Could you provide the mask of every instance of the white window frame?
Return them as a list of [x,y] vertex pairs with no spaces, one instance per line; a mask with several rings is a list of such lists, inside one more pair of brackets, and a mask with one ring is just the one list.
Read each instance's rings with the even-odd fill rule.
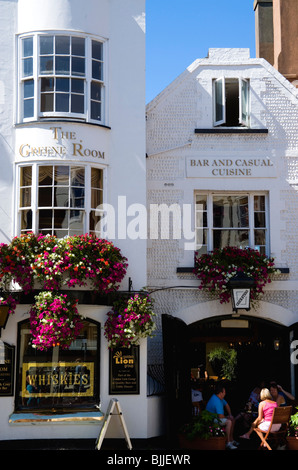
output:
[[[38,206],[38,168],[41,166],[68,166],[66,167],[77,166],[84,167],[85,171],[85,182],[84,186],[85,194],[85,201],[84,208],[79,208],[84,214],[84,218],[83,233],[93,233],[98,237],[102,236],[102,227],[97,227],[97,230],[90,232],[90,214],[96,208],[92,208],[91,203],[91,193],[92,189],[91,184],[91,169],[94,168],[102,171],[102,198],[103,204],[106,199],[106,169],[99,165],[90,165],[79,162],[71,162],[65,163],[54,161],[48,161],[44,162],[29,162],[26,164],[17,165],[16,171],[17,175],[16,196],[16,201],[17,205],[16,212],[17,216],[16,225],[16,236],[27,231],[31,231],[37,234],[40,232],[38,216],[39,210],[44,208]],[[31,206],[21,207],[21,168],[25,167],[32,167],[32,173],[31,196]],[[22,212],[25,210],[31,210],[32,218],[32,230],[22,230],[21,224],[22,220]],[[96,210],[96,215],[103,217],[104,212],[101,208]],[[59,207],[48,206],[47,209],[51,210],[55,209],[59,211]],[[69,208],[69,210],[77,210],[75,209]],[[69,231],[70,227],[68,226],[67,230]]]
[[[254,209],[254,196],[265,196],[265,253],[268,257],[270,254],[269,239],[269,230],[270,226],[269,213],[269,196],[267,192],[263,191],[242,192],[240,191],[234,192],[216,191],[195,191],[194,197],[195,217],[196,248],[197,252],[198,246],[197,240],[199,236],[202,241],[202,234],[201,230],[205,230],[207,234],[207,252],[211,252],[214,250],[213,237],[214,230],[247,230],[249,233],[249,247],[255,249],[259,246],[255,244],[255,230],[258,230],[258,227],[255,227],[255,220],[254,215],[256,211]],[[239,196],[248,197],[249,225],[247,229],[225,227],[223,228],[213,228],[213,198],[216,196]],[[197,224],[197,212],[207,212],[207,227],[199,227]],[[207,197],[207,210],[197,209],[196,200],[197,195]],[[263,231],[263,228],[259,229]]]
[[[226,81],[228,78],[224,76],[218,78],[213,80],[212,86],[213,108],[213,122],[215,127],[226,125],[226,109],[228,105],[226,98]],[[249,80],[242,78],[235,78],[231,77],[229,79],[238,80],[239,114],[238,116],[239,126],[249,127],[250,123],[250,93]],[[221,106],[222,111],[220,119],[218,116],[217,110],[217,106]]]
[[[66,119],[70,121],[88,122],[100,125],[107,125],[107,81],[108,83],[107,74],[107,42],[104,38],[75,33],[67,31],[48,31],[28,33],[18,36],[18,89],[17,122],[20,123],[58,119]],[[50,36],[60,36],[77,37],[85,39],[85,57],[84,96],[84,113],[58,112],[53,111],[49,112],[40,112],[41,96],[41,79],[49,76],[39,74],[39,39],[41,35]],[[23,84],[26,77],[23,77],[22,61],[23,55],[22,44],[22,40],[30,37],[33,37],[33,74],[32,78],[34,81],[34,109],[33,116],[28,117],[24,117],[23,107],[24,101],[24,89]],[[102,64],[103,62],[102,79],[96,79],[92,78],[92,41],[96,41],[102,44],[103,51]],[[101,85],[101,120],[92,119],[91,114],[91,83],[94,81]],[[57,77],[54,71],[52,77]],[[66,77],[71,79],[71,74]],[[65,76],[61,74],[61,79]]]

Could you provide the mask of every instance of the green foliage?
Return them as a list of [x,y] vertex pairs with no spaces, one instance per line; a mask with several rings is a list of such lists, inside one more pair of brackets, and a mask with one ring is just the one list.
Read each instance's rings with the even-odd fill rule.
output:
[[216,414],[211,413],[204,409],[201,413],[190,422],[184,425],[181,430],[181,433],[184,434],[187,439],[191,440],[197,437],[204,439],[208,439],[211,437],[225,436],[225,432],[224,427],[222,427]]
[[227,349],[221,347],[213,349],[208,355],[208,358],[211,363],[216,360],[220,361],[221,365],[220,378],[225,378],[228,380],[233,380],[236,376],[235,371],[237,364],[237,354],[236,350],[232,349]]

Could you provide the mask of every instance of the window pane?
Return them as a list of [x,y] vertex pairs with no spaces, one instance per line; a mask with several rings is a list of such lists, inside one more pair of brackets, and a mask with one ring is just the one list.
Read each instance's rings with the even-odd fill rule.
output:
[[103,171],[99,169],[95,168],[91,168],[91,187],[96,188],[103,188]]
[[21,231],[27,231],[32,230],[32,210],[28,209],[30,210],[22,210],[21,213]]
[[21,188],[20,191],[20,207],[30,207],[31,205],[31,189],[30,187],[28,188]]
[[77,208],[83,208],[84,206],[84,197],[85,191],[84,193],[84,188],[73,188],[72,186],[71,190],[70,199],[70,207]]
[[24,98],[29,98],[34,96],[34,80],[28,80],[24,81]]
[[84,212],[79,210],[71,210],[70,213],[69,228],[71,232],[71,230],[75,233],[82,233],[84,229]]
[[70,58],[67,56],[57,56],[55,60],[55,70],[56,74],[65,75],[69,75],[70,71]]
[[69,95],[67,94],[57,93],[56,96],[56,109],[54,109],[58,112],[69,112]]
[[255,228],[264,227],[266,226],[265,217],[265,213],[261,212],[255,212],[254,217],[254,224]]
[[23,77],[33,76],[33,58],[27,58],[23,60]]
[[31,38],[26,38],[22,40],[23,50],[23,57],[28,57],[33,56],[33,37],[29,37]]
[[91,207],[95,209],[96,208],[103,203],[103,195],[101,190],[98,190],[92,189],[91,194]]
[[80,76],[84,76],[85,74],[85,60],[84,58],[76,57],[72,57],[72,75]]
[[54,187],[54,206],[57,207],[69,207],[69,189],[68,187],[58,186],[56,187]]
[[207,196],[205,195],[196,195],[196,210],[207,210]]
[[99,80],[102,80],[102,63],[94,60],[92,60],[92,78]]
[[52,210],[50,209],[42,209],[40,210],[39,211],[39,230],[48,229],[52,230]]
[[249,232],[241,230],[214,230],[213,235],[213,242],[214,248],[223,248],[226,246],[235,246],[243,249],[249,246]]
[[52,202],[52,188],[50,187],[40,187],[38,193],[38,203],[39,207],[49,207],[53,205]]
[[33,116],[34,114],[34,101],[33,99],[29,99],[24,101],[24,118],[28,118]]
[[53,179],[53,167],[51,166],[40,166],[39,169],[39,185],[52,185]]
[[235,228],[240,227],[249,227],[248,204],[248,197],[236,196],[215,196],[213,199],[213,227],[233,227]]
[[72,55],[74,55],[84,57],[85,55],[85,39],[83,38],[72,37]]
[[30,166],[26,166],[28,167],[21,167],[20,170],[20,186],[31,186],[32,184],[32,167]]
[[54,102],[54,95],[52,92],[51,94],[47,93],[48,94],[41,94],[41,112],[49,112],[54,110],[53,106]]
[[100,214],[96,211],[90,211],[90,215],[89,228],[90,232],[95,232],[97,236],[100,236],[101,230],[101,223],[102,215]]
[[84,94],[84,80],[80,79],[72,79],[71,82],[71,91],[74,93]]
[[207,212],[198,212],[200,211],[196,212],[196,227],[206,227],[208,226],[207,221]]
[[100,42],[96,41],[92,41],[92,58],[99,60],[102,60],[103,58],[103,44]]
[[197,229],[196,232],[196,245],[198,246],[203,245],[207,245],[208,241],[207,237],[208,235],[208,231],[205,229]]
[[91,117],[92,119],[100,121],[101,119],[101,103],[100,103],[93,101],[91,103]]
[[54,210],[54,228],[62,228],[67,229],[68,227],[68,219],[69,211],[67,210]]
[[66,36],[56,36],[55,41],[55,50],[56,54],[70,54],[70,37]]
[[52,78],[42,78],[41,81],[41,92],[47,92],[54,91],[54,79]]
[[85,169],[81,167],[72,167],[71,170],[71,186],[80,186],[84,187],[85,183]]
[[53,58],[51,57],[40,57],[40,73],[44,75],[47,74],[52,74],[53,72]]
[[69,176],[70,172],[69,170],[69,166],[63,165],[59,166],[55,166],[54,169],[54,184],[57,185],[69,185]]
[[256,230],[254,231],[255,235],[255,245],[265,245],[266,243],[266,231],[264,230]]
[[223,79],[219,79],[217,80],[216,80],[214,85],[215,97],[214,96],[215,102],[215,123],[223,123],[224,121],[224,83]]
[[67,78],[56,78],[56,91],[67,92],[69,92],[69,81],[71,81]]
[[265,211],[265,196],[254,196],[254,210],[257,211]]
[[71,93],[71,112],[76,113],[84,113],[84,96]]
[[91,87],[91,98],[92,100],[101,101],[101,91],[102,87],[100,83],[96,82],[92,82]]
[[43,55],[53,54],[53,36],[40,36],[40,54]]

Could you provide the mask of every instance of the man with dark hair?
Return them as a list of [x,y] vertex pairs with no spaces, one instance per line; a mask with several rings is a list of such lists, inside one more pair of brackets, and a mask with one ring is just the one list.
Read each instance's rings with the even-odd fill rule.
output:
[[229,404],[227,402],[224,398],[226,394],[226,388],[221,384],[216,384],[215,388],[214,393],[209,400],[206,406],[206,410],[217,415],[220,423],[225,426],[225,430],[227,438],[227,448],[232,450],[237,449],[237,443],[233,440],[234,421]]

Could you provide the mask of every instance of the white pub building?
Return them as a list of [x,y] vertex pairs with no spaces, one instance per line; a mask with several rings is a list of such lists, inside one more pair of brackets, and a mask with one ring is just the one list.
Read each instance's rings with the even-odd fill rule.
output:
[[[145,131],[145,0],[13,0],[0,2],[1,53],[0,87],[0,158],[1,162],[0,207],[0,242],[8,245],[13,238],[29,232],[54,235],[59,239],[72,235],[93,234],[100,237],[99,224],[102,214],[98,208],[103,204],[108,204],[115,209],[115,233],[113,243],[128,260],[128,267],[118,292],[138,291],[146,285],[146,239],[128,239],[123,226],[117,227],[119,198],[128,207],[136,202],[146,207]],[[145,338],[138,347],[137,356],[117,362],[135,361],[135,375],[130,378],[130,388],[125,382],[123,372],[113,369],[114,358],[109,349],[103,328],[111,306],[101,295],[82,288],[74,294],[79,298],[78,309],[85,321],[83,332],[66,352],[57,346],[46,352],[31,350],[29,335],[29,299],[14,287],[19,298],[15,313],[9,316],[6,326],[1,331],[0,441],[32,439],[96,439],[111,398],[119,399],[130,438],[146,438],[159,435],[158,397],[147,397],[147,343]],[[123,437],[122,430],[112,423],[105,437]],[[70,379],[62,382],[58,377],[63,367]]]
[[[220,347],[237,350],[236,386],[231,386],[227,398],[234,414],[247,402],[250,393],[259,382],[275,381],[297,398],[298,390],[297,354],[298,290],[297,250],[298,178],[298,90],[264,59],[250,58],[249,49],[210,49],[206,58],[196,60],[175,80],[147,105],[147,206],[159,204],[164,221],[168,215],[169,237],[152,238],[148,245],[148,284],[154,292],[156,310],[162,317],[164,364],[167,394],[169,431],[184,419],[189,401],[191,373],[200,379],[204,398],[208,400],[208,385],[219,380],[207,357],[213,349]],[[231,302],[223,303],[206,289],[199,289],[200,281],[193,272],[195,251],[199,256],[227,246],[254,249],[267,256],[272,256],[279,271],[266,286],[258,305],[248,311],[244,310],[233,311]]]

